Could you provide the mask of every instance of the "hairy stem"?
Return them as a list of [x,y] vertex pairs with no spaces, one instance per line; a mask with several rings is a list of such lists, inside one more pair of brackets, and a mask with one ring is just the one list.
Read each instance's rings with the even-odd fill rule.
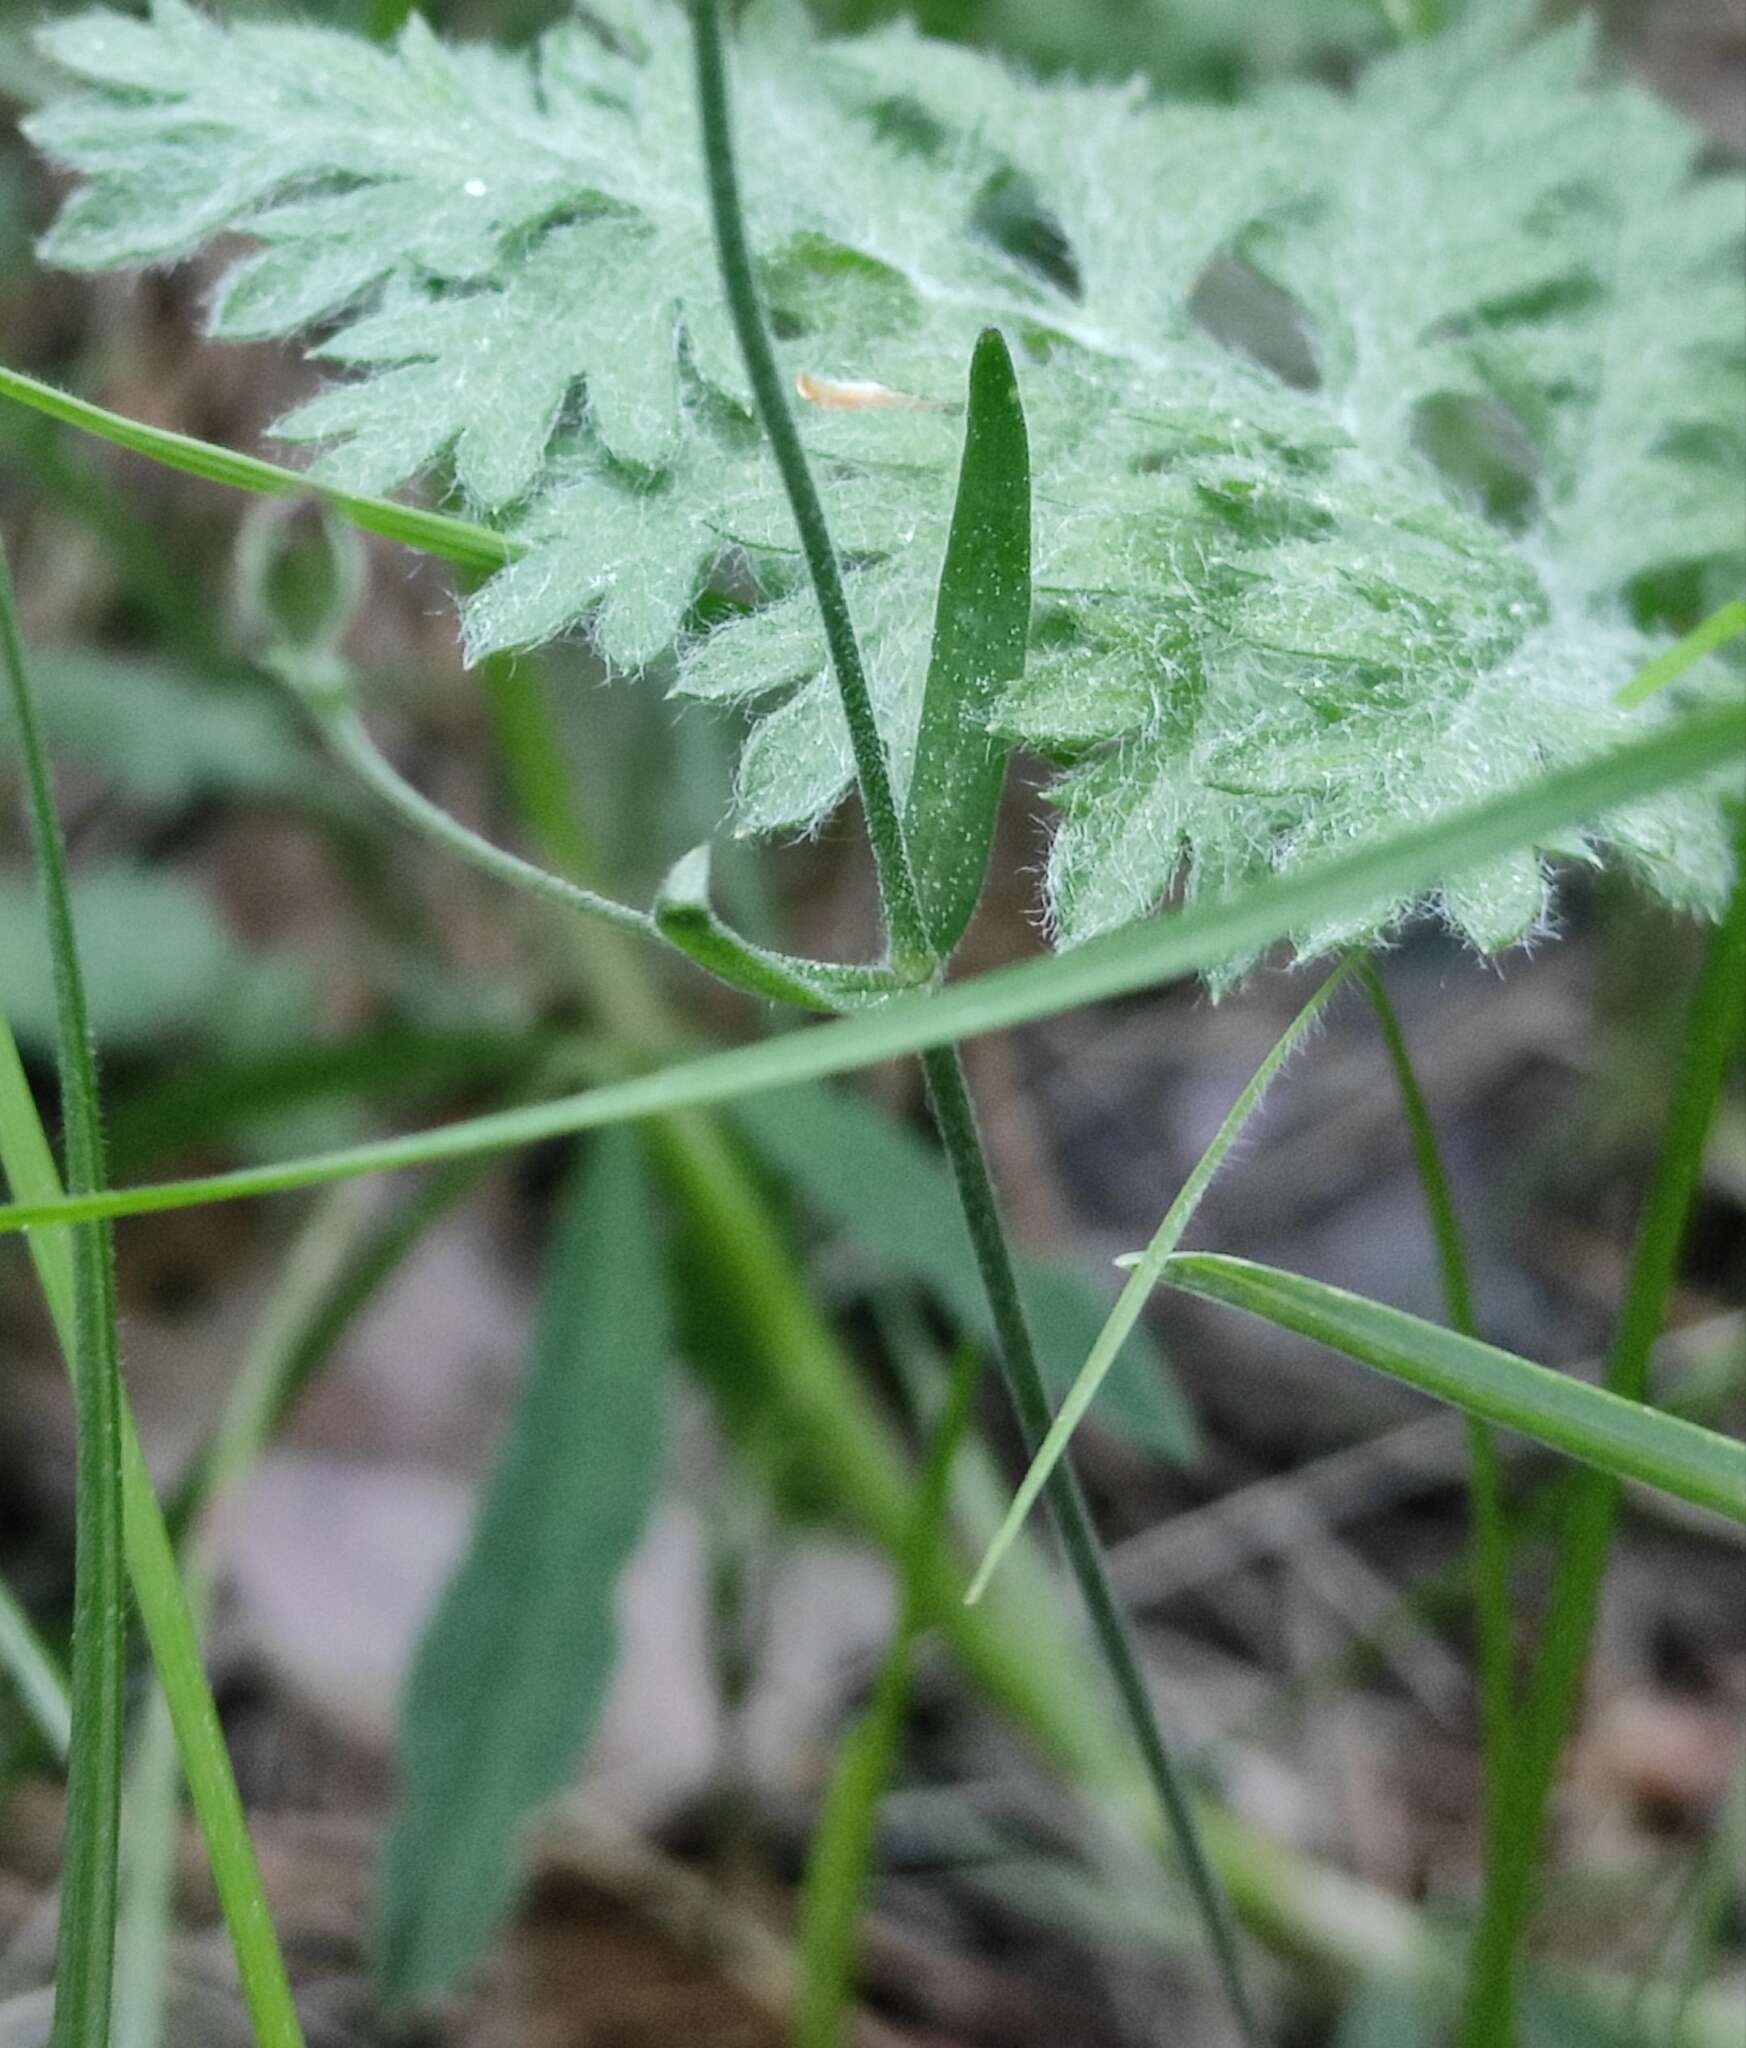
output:
[[[1201,1841],[1194,1800],[1163,1736],[1147,1681],[1111,1583],[1088,1505],[1067,1452],[1053,1467],[1045,1487],[1045,1498],[1132,1733],[1182,1863],[1233,2007],[1249,2042],[1263,2038],[1244,1977],[1231,1908]],[[1036,1459],[1053,1419],[960,1054],[950,1046],[922,1056],[933,1115],[943,1141],[992,1315],[1006,1385],[1030,1459]]]
[[475,833],[415,789],[379,751],[356,712],[346,705],[319,705],[316,714],[320,728],[338,757],[412,829],[419,831],[477,869],[522,890],[617,927],[659,938],[653,917],[523,859]]
[[935,963],[903,832],[901,816],[834,544],[786,397],[762,313],[747,242],[733,149],[720,18],[714,0],[691,0],[698,103],[711,213],[725,295],[759,416],[771,445],[819,605],[829,654],[850,738],[895,967],[907,980],[927,973]]
[[[716,0],[691,0],[697,87],[712,216],[724,287],[759,413],[775,454],[819,605],[856,764],[893,958],[900,971],[928,962],[932,955],[886,759],[831,536],[778,374],[762,315],[746,239],[733,155],[721,27]],[[1065,1460],[1052,1477],[1047,1496],[1100,1645],[1199,1906],[1228,1994],[1249,2040],[1261,2038],[1241,1969],[1232,1915],[1202,1847],[1192,1799],[1173,1766],[1143,1673],[1106,1574],[1090,1512]],[[959,1052],[944,1044],[922,1057],[929,1095],[990,1304],[1008,1392],[1034,1457],[1050,1426],[1049,1406]]]
[[[1504,1802],[1515,1714],[1512,1656],[1511,1542],[1495,1431],[1483,1421],[1468,1420],[1469,1488],[1474,1550],[1473,1581],[1479,1662],[1484,1834],[1488,1869],[1503,1854]],[[1429,1109],[1412,1063],[1400,1022],[1375,966],[1366,959],[1359,968],[1395,1075],[1438,1258],[1448,1322],[1461,1335],[1478,1337],[1469,1270],[1453,1196]]]
[[[76,1416],[76,1531],[71,1730],[53,2031],[53,2048],[86,2048],[107,2038],[111,2005],[118,1876],[125,1667],[125,1579],[123,1563],[121,1405],[112,1232],[107,1224],[91,1223],[74,1231],[72,1250],[74,1326],[73,1379]],[[95,1061],[59,825],[6,561],[0,552],[0,640],[23,762],[29,817],[45,899],[56,1000],[67,1187],[74,1194],[96,1193],[103,1185],[103,1154]]]

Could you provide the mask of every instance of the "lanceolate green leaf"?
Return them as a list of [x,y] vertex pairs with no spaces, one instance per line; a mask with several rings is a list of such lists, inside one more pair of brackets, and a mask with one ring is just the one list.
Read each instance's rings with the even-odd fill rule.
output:
[[1449,868],[1481,861],[1649,795],[1735,767],[1746,752],[1746,729],[1731,703],[1695,713],[1613,752],[1306,872],[1255,886],[1226,902],[1205,903],[1053,958],[1028,961],[931,993],[895,997],[868,1013],[679,1064],[552,1102],[260,1168],[59,1201],[27,1200],[0,1207],[0,1232],[97,1216],[150,1213],[503,1150],[682,1106],[726,1101],[998,1030],[1215,966],[1236,953],[1270,944],[1304,922],[1341,916],[1393,889],[1409,888]]
[[1642,704],[1670,685],[1706,655],[1726,645],[1746,633],[1746,601],[1737,600],[1722,606],[1673,646],[1651,661],[1618,694],[1618,703],[1630,707]]
[[1169,1285],[1249,1311],[1293,1332],[1327,1345],[1482,1419],[1526,1435],[1612,1475],[1649,1485],[1746,1524],[1746,1447],[1735,1440],[1404,1313],[1313,1280],[1219,1254],[1188,1254],[1171,1259],[1164,1276]]
[[1023,675],[1031,614],[1031,512],[1029,452],[1023,408],[1010,353],[998,329],[980,335],[971,364],[964,447],[936,608],[931,653],[905,815],[906,839],[934,949],[949,959],[976,907],[992,842],[1005,768],[1005,752],[990,729],[998,693]]
[[561,1791],[577,1767],[616,1663],[615,1592],[658,1484],[670,1324],[657,1222],[649,1203],[639,1147],[630,1133],[612,1133],[597,1142],[564,1200],[551,1243],[527,1377],[463,1561],[448,1587],[416,1657],[402,1711],[403,1796],[384,1855],[379,1963],[385,1992],[397,2004],[414,2003],[444,1990],[470,1967],[513,1895],[521,1837],[541,1804]]

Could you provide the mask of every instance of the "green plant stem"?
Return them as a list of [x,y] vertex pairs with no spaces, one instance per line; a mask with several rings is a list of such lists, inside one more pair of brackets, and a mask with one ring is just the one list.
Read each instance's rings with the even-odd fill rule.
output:
[[[924,973],[934,957],[833,543],[777,370],[757,294],[735,170],[720,18],[715,0],[691,0],[696,85],[712,220],[725,293],[758,411],[784,484],[819,607],[854,756],[894,965],[900,973]],[[1142,1670],[1107,1576],[1090,1513],[1070,1466],[1063,1460],[1051,1478],[1048,1495],[1070,1564],[1208,1933],[1220,1974],[1246,2037],[1258,2044],[1261,2032],[1245,1985],[1232,1914],[1201,1844],[1193,1800],[1174,1769]],[[1033,1458],[1049,1430],[1049,1406],[959,1051],[950,1042],[925,1052],[921,1065],[990,1306],[1007,1388]]]
[[1042,1488],[1050,1470],[1066,1448],[1160,1281],[1208,1188],[1276,1076],[1352,970],[1350,958],[1331,974],[1295,1017],[1240,1094],[1206,1150],[1170,1205],[1145,1252],[1132,1256],[1132,1271],[1081,1369],[1051,1423],[1040,1454],[1029,1467],[973,1579],[969,1598],[979,1598]]
[[[710,1259],[712,1282],[740,1326],[746,1348],[768,1363],[770,1401],[794,1419],[823,1487],[887,1554],[898,1555],[912,1525],[913,1490],[897,1443],[858,1383],[851,1365],[811,1299],[787,1241],[748,1168],[717,1119],[683,1108],[649,1118],[644,1133],[654,1163],[677,1207],[691,1219],[700,1256]],[[1038,1581],[1010,1584],[985,1615],[964,1607],[962,1571],[942,1540],[931,1549],[925,1575],[928,1625],[941,1627],[967,1676],[1062,1770],[1131,1816],[1134,1775],[1107,1716],[1076,1680],[1077,1663]],[[480,672],[515,807],[543,857],[581,877],[589,872],[590,852],[561,769],[563,754],[538,663],[493,656]],[[599,932],[577,955],[582,987],[624,1058],[635,1064],[670,1051],[679,1035],[649,977],[647,956],[612,932]]]
[[[1481,1730],[1483,1827],[1488,1868],[1503,1854],[1504,1802],[1515,1716],[1512,1640],[1512,1557],[1498,1445],[1491,1426],[1470,1418],[1467,1424]],[[1399,1018],[1373,963],[1365,959],[1359,970],[1393,1069],[1437,1255],[1448,1321],[1457,1334],[1478,1338],[1469,1269],[1453,1195],[1430,1112],[1411,1059]]]
[[490,843],[418,792],[379,751],[356,712],[346,705],[321,705],[317,710],[318,724],[338,758],[407,824],[475,868],[517,888],[624,930],[660,937],[652,916],[569,880]]
[[[173,1723],[182,1768],[193,1799],[259,2048],[303,2048],[303,2041],[228,1756],[168,1535],[124,1396],[120,1415],[122,1530],[128,1576]],[[13,1190],[49,1202],[59,1195],[59,1179],[4,1014],[0,1009],[0,1167]],[[76,1353],[73,1253],[66,1230],[33,1230],[28,1244],[69,1371]]]
[[[1149,1687],[1112,1586],[1087,1502],[1068,1455],[1051,1470],[1045,1492],[1060,1540],[1200,1914],[1225,1988],[1247,2039],[1257,2045],[1263,2038],[1243,1972],[1230,1905],[1203,1846],[1193,1797],[1179,1774],[1160,1727]],[[993,1317],[1006,1383],[1029,1458],[1037,1458],[1052,1422],[1047,1387],[1037,1358],[960,1056],[953,1047],[924,1054],[923,1066],[936,1124],[942,1138]]]
[[[1732,703],[1691,715],[1574,769],[1564,770],[1442,820],[1366,846],[1301,876],[1272,878],[1232,900],[1212,902],[1150,920],[1059,954],[1027,960],[945,987],[898,995],[869,1011],[771,1039],[708,1054],[572,1096],[286,1162],[56,1202],[20,1201],[0,1208],[0,1231],[201,1205],[494,1152],[681,1107],[718,1103],[982,1035],[1193,973],[1376,900],[1431,885],[1437,878],[1651,794],[1740,764],[1746,730]],[[671,1029],[647,1050],[674,1050]]]
[[707,895],[709,848],[704,845],[675,865],[658,893],[652,916],[662,938],[717,979],[748,994],[820,1014],[833,1014],[883,999],[903,986],[889,968],[812,961],[753,944],[723,922],[710,907]]
[[733,146],[722,32],[716,0],[690,0],[698,103],[711,216],[724,292],[759,414],[787,495],[815,594],[851,744],[895,968],[906,979],[923,979],[935,964],[886,754],[834,545],[789,406],[762,313],[745,230]]
[[[71,1355],[76,1418],[76,1529],[71,1728],[53,2031],[53,2048],[96,2048],[106,2040],[111,2009],[120,1827],[126,1636],[121,1487],[120,1378],[112,1233],[102,1222],[77,1228],[72,1241],[73,1349]],[[55,987],[67,1185],[74,1194],[95,1194],[103,1186],[104,1168],[95,1058],[71,908],[63,845],[4,551],[0,549],[0,639],[23,764],[31,827],[44,896]]]
[[[1463,2038],[1468,2048],[1504,2048],[1514,2038],[1517,1966],[1557,1763],[1578,1699],[1619,1504],[1618,1481],[1590,1472],[1574,1482],[1538,1655],[1523,1704],[1505,1800],[1506,1823],[1501,1856],[1489,1871],[1474,1952]],[[1700,1181],[1706,1137],[1724,1073],[1738,1051],[1746,1006],[1746,879],[1743,875],[1724,919],[1708,943],[1691,1004],[1656,1169],[1640,1221],[1631,1271],[1605,1379],[1608,1391],[1638,1403],[1647,1399],[1649,1358],[1672,1290],[1690,1209]]]

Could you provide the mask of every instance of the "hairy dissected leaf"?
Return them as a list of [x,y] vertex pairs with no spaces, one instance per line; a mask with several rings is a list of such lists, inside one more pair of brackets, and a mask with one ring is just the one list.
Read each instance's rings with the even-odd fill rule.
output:
[[[1662,643],[1661,591],[1739,583],[1746,543],[1738,480],[1746,389],[1740,179],[1700,169],[1698,137],[1634,87],[1596,82],[1580,26],[1527,42],[1518,0],[1477,0],[1460,27],[1376,61],[1349,94],[1295,85],[1234,108],[1165,103],[1134,86],[1034,79],[904,29],[819,45],[785,4],[750,9],[734,67],[744,179],[765,283],[862,633],[901,798],[913,763],[959,443],[964,366],[984,325],[1011,338],[1031,443],[1035,504],[1032,660],[992,714],[995,734],[1062,762],[1047,911],[1064,943],[1146,915],[1170,892],[1214,896],[1582,758],[1678,708],[1614,697]],[[439,45],[415,19],[391,51],[315,29],[212,25],[178,0],[157,0],[149,23],[90,13],[52,29],[48,47],[88,88],[33,117],[39,144],[86,176],[46,244],[51,258],[87,266],[175,259],[225,227],[258,241],[218,294],[216,328],[241,337],[317,328],[321,356],[356,373],[293,414],[286,431],[324,444],[323,471],[374,491],[435,467],[526,551],[467,604],[471,651],[535,644],[590,618],[614,663],[640,666],[672,642],[702,581],[725,564],[765,603],[680,647],[679,690],[755,713],[737,792],[741,830],[807,829],[850,788],[852,762],[781,494],[745,408],[710,257],[679,7],[594,6],[522,58]],[[1672,903],[1713,912],[1731,866],[1714,799],[1690,790],[1630,809],[1590,836],[1444,882],[1438,906],[1480,948],[1502,947],[1545,922],[1544,856],[1611,849]],[[1311,951],[1387,922],[1409,906],[1383,895],[1362,914],[1298,938]],[[1672,695],[1732,687],[1717,658]]]
[[463,1559],[418,1650],[402,1712],[405,1788],[382,1866],[381,1968],[386,1990],[398,2004],[421,2000],[457,1982],[492,1932],[512,1893],[521,1838],[540,1805],[561,1791],[579,1762],[616,1662],[614,1602],[618,1580],[640,1536],[660,1473],[664,1381],[671,1322],[657,1230],[635,1135],[611,1132],[597,1144],[566,1199],[550,1248],[527,1380]]
[[[75,877],[73,890],[93,1033],[104,1050],[135,1049],[169,1037],[188,1035],[210,1041],[216,1019],[227,1035],[300,1007],[306,991],[301,967],[290,959],[253,956],[219,923],[200,891],[173,874],[118,864],[89,869]],[[0,880],[0,992],[18,1038],[41,1047],[53,1043],[54,1013],[53,978],[39,897],[21,883]]]
[[[771,1101],[747,1100],[733,1112],[754,1148],[821,1213],[842,1228],[879,1267],[932,1287],[965,1327],[984,1332],[987,1314],[979,1277],[945,1168],[926,1146],[852,1092],[815,1086],[791,1089]],[[1140,1445],[1182,1464],[1197,1454],[1196,1426],[1164,1359],[1143,1328],[1134,1329],[1099,1395],[1098,1418]],[[1028,1256],[1020,1272],[1042,1364],[1053,1396],[1064,1394],[1104,1323],[1105,1307],[1079,1274],[1057,1261]]]

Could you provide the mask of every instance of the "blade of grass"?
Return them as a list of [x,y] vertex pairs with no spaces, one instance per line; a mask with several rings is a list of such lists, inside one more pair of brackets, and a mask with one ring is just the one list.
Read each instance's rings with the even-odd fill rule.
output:
[[980,1599],[1116,1360],[1219,1169],[1280,1070],[1353,969],[1349,961],[1329,976],[1298,1014],[1250,1079],[1165,1215],[1145,1252],[1139,1255],[1117,1301],[1028,1468],[999,1529],[979,1565],[966,1597],[972,1603]]
[[0,1671],[8,1675],[21,1703],[57,1759],[65,1761],[71,1738],[71,1702],[66,1680],[7,1583],[0,1578]]
[[[1511,1548],[1498,1448],[1488,1424],[1468,1419],[1469,1494],[1473,1550],[1473,1586],[1478,1650],[1484,1834],[1488,1864],[1502,1854],[1505,1784],[1515,1719],[1512,1637]],[[1366,960],[1360,970],[1395,1075],[1441,1273],[1447,1321],[1459,1335],[1478,1337],[1469,1272],[1453,1197],[1434,1126],[1397,1015],[1375,966]]]
[[241,454],[186,435],[151,427],[66,393],[15,370],[0,366],[0,399],[7,399],[172,469],[206,481],[268,497],[317,497],[355,526],[468,569],[490,571],[506,566],[522,552],[513,539],[462,519],[332,487],[300,471]]
[[[805,1465],[818,1490],[894,1558],[912,1525],[913,1482],[897,1445],[837,1337],[813,1303],[789,1239],[740,1153],[715,1118],[683,1109],[648,1119],[644,1141],[686,1229],[681,1270],[684,1292],[697,1294],[734,1363],[731,1388],[702,1373],[732,1426],[735,1410],[753,1405]],[[1030,1573],[1011,1573],[985,1610],[965,1608],[958,1560],[943,1541],[935,1547],[925,1574],[928,1624],[939,1628],[967,1677],[1071,1782],[1149,1843],[1157,1838],[1145,1791],[1064,1615],[1054,1583],[1036,1560]],[[529,836],[547,861],[586,881],[591,856],[561,768],[562,752],[540,663],[493,658],[482,670],[502,758]],[[603,1025],[635,1060],[646,1061],[673,1048],[678,1036],[648,978],[645,958],[614,933],[595,931],[579,954],[583,986]]]
[[861,1921],[867,1900],[880,1803],[894,1773],[908,1708],[914,1645],[926,1619],[926,1572],[929,1558],[944,1529],[952,1464],[968,1424],[979,1364],[977,1347],[965,1342],[953,1361],[946,1399],[931,1434],[902,1555],[898,1620],[867,1712],[844,1739],[818,1823],[800,1902],[801,1997],[791,2034],[792,2048],[841,2048],[853,2003]]
[[[1536,1660],[1523,1703],[1506,1796],[1506,1836],[1483,1895],[1463,2036],[1469,2048],[1510,2040],[1514,2022],[1516,1963],[1528,1915],[1552,1782],[1579,1693],[1619,1504],[1616,1476],[1583,1475],[1573,1490]],[[1660,1154],[1640,1222],[1630,1276],[1606,1375],[1607,1398],[1618,1400],[1641,1427],[1674,1422],[1647,1407],[1649,1355],[1662,1324],[1701,1170],[1706,1139],[1724,1073],[1738,1053],[1746,1011],[1746,876],[1743,872],[1726,918],[1710,939],[1691,1002]],[[1729,1477],[1746,1489],[1746,1453],[1735,1444],[1728,1453]]]
[[1317,1281],[1223,1254],[1177,1254],[1165,1268],[1165,1284],[1242,1309],[1336,1350],[1474,1415],[1539,1441],[1616,1479],[1637,1480],[1737,1522],[1746,1523],[1746,1450],[1738,1441],[1381,1304]]
[[1746,601],[1737,600],[1724,604],[1677,643],[1653,660],[1617,693],[1616,702],[1626,706],[1637,706],[1653,697],[1704,656],[1746,633]]
[[[91,2048],[107,2039],[111,2010],[119,1851],[126,1637],[120,1442],[121,1389],[112,1236],[107,1224],[80,1225],[72,1238],[72,1373],[76,1426],[75,1576],[68,1781],[52,2048]],[[0,659],[6,669],[53,960],[67,1185],[74,1194],[95,1194],[103,1185],[104,1163],[95,1061],[59,825],[4,551],[0,549]]]
[[1270,880],[1230,902],[1195,906],[1053,956],[1022,962],[942,989],[895,997],[873,1011],[677,1064],[565,1098],[273,1165],[53,1202],[17,1202],[0,1209],[0,1231],[201,1205],[508,1149],[587,1129],[811,1080],[991,1032],[1164,982],[1274,942],[1291,931],[1433,882],[1437,876],[1536,841],[1553,831],[1734,763],[1746,752],[1746,726],[1732,705],[1700,712],[1603,756],[1296,876]]
[[[230,1763],[171,1546],[124,1395],[121,1412],[122,1535],[128,1574],[160,1682],[169,1702],[179,1753],[207,1849],[223,1916],[229,1931],[259,2048],[304,2048]],[[0,1008],[0,1168],[13,1191],[51,1203],[60,1196],[60,1183],[4,1013]],[[37,1229],[27,1241],[69,1367],[75,1344],[73,1265],[67,1230]]]
[[176,1857],[179,1779],[174,1730],[161,1686],[154,1685],[138,1718],[138,1730],[126,1778],[116,1959],[116,2002],[108,2048],[159,2048],[163,2035]]
[[[330,1325],[330,1306],[345,1281],[347,1264],[365,1208],[356,1184],[333,1189],[316,1204],[285,1259],[224,1401],[216,1427],[196,1472],[182,1552],[182,1581],[194,1631],[204,1637],[213,1600],[212,1516],[216,1507],[256,1463],[285,1407],[287,1383],[305,1364],[310,1338]],[[128,1775],[117,1965],[117,1995],[112,2048],[158,2048],[163,2034],[168,1938],[171,1921],[179,1779],[175,1731],[162,1684],[153,1687]]]

